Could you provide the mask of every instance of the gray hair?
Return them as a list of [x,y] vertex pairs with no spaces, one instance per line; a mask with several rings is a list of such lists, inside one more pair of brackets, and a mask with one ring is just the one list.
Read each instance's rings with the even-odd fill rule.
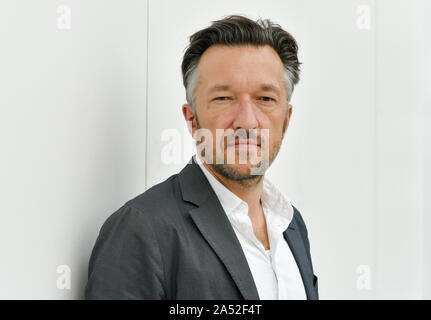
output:
[[190,38],[190,43],[185,52],[182,63],[182,69],[183,83],[186,90],[186,98],[187,102],[192,108],[194,114],[196,115],[196,99],[195,92],[199,82],[198,65],[200,58],[206,49],[215,44],[230,46],[248,45],[259,46],[269,45],[277,52],[285,68],[283,79],[287,94],[287,102],[288,104],[293,93],[294,87],[299,81],[300,68],[300,63],[297,56],[298,46],[293,36],[276,24],[267,19],[254,21],[243,16],[235,15],[231,15],[219,20],[213,21],[210,26],[193,34]]

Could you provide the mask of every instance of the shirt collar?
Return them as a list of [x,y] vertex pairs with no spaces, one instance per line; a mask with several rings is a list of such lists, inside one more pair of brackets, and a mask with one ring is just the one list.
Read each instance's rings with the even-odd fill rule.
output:
[[262,204],[273,214],[271,218],[275,219],[278,226],[283,231],[287,228],[291,221],[292,220],[294,211],[290,199],[283,195],[277,187],[266,177],[264,177],[263,184],[263,189],[261,197]]
[[193,156],[196,161],[205,175],[210,184],[217,196],[223,208],[229,217],[239,206],[244,206],[248,207],[247,203],[240,198],[232,192],[214,177],[212,173],[205,167],[200,158],[196,154]]
[[[275,217],[283,227],[287,228],[293,217],[293,208],[290,199],[284,196],[268,178],[264,175],[263,182],[263,186],[261,198],[262,203]],[[216,179],[213,175],[204,165],[200,157],[195,154],[193,157],[196,161],[205,175],[210,184],[217,196],[223,208],[228,216],[229,216],[236,210],[242,207],[248,208],[247,203],[241,199]]]

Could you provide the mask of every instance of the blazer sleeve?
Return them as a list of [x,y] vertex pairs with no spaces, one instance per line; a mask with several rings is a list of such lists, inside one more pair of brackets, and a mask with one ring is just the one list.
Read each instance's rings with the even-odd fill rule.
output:
[[88,280],[85,290],[85,299],[161,299],[165,298],[164,282],[162,260],[156,236],[148,216],[136,208],[125,204],[108,218],[101,228],[90,258],[88,269]]

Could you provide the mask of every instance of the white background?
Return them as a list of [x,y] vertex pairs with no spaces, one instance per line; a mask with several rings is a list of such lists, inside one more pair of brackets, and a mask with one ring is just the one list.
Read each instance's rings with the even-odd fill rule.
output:
[[[299,60],[303,62],[301,79],[292,97],[293,114],[281,151],[267,174],[301,212],[308,228],[315,271],[319,278],[319,290],[321,299],[431,299],[431,278],[426,271],[431,268],[431,207],[425,191],[429,192],[431,149],[429,145],[431,133],[425,124],[431,125],[430,96],[425,93],[430,82],[429,45],[424,41],[431,28],[424,20],[431,18],[431,7],[426,0],[352,0],[206,1],[130,0],[54,1],[7,0],[0,2],[0,299],[82,299],[86,281],[88,260],[99,230],[105,219],[128,200],[181,170],[193,152],[181,111],[185,96],[181,75],[181,62],[190,34],[229,14],[243,14],[253,19],[268,17],[294,35],[299,45]],[[166,130],[178,132],[175,143],[180,146],[180,162],[169,164],[161,162],[161,153],[174,142],[161,139]],[[70,268],[70,288],[58,288],[58,279],[64,279],[62,264]],[[70,29],[62,29],[64,13],[64,4],[70,11]]]

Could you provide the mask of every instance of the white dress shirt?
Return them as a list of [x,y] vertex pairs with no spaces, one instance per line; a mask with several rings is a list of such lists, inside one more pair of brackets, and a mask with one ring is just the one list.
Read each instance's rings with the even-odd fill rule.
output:
[[262,206],[266,220],[270,249],[266,250],[260,241],[256,238],[248,212],[248,204],[233,193],[215,178],[203,164],[201,159],[195,154],[194,158],[199,165],[217,196],[230,222],[241,245],[251,271],[259,296],[261,300],[274,299],[306,299],[306,293],[298,267],[291,251],[283,235],[293,217],[293,208],[289,200],[264,176],[261,200]]

